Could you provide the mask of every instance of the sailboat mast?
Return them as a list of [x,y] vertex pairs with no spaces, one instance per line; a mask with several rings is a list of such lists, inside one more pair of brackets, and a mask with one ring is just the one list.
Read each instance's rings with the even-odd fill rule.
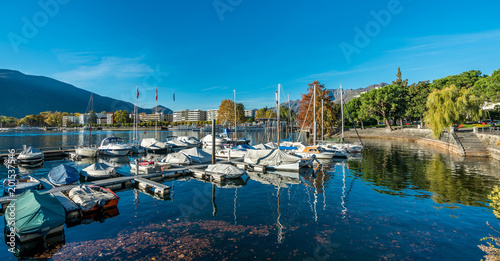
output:
[[314,85],[313,98],[313,145],[316,145],[316,141],[317,137],[316,130],[317,126],[316,128],[316,85]]
[[277,138],[278,150],[280,150],[280,110],[279,106],[280,98],[280,90],[281,86],[279,83],[278,88],[278,89],[276,93],[277,95],[276,99],[277,117]]
[[156,93],[155,108],[155,139],[157,139],[157,128],[158,116],[158,112],[157,101],[158,95],[157,86],[156,89]]
[[[237,141],[237,123],[236,118],[237,120],[236,111],[236,96],[235,89],[233,90],[234,94],[234,111],[235,121],[234,136],[235,141]],[[235,144],[236,146],[236,143]]]
[[91,147],[92,141],[92,119],[93,103],[93,96],[91,92],[90,104],[91,103],[90,115],[89,126],[90,131],[89,144],[89,148]]
[[341,110],[342,124],[341,128],[342,138],[342,143],[344,143],[344,121],[343,104],[343,94],[342,85],[340,85],[341,99]]
[[321,132],[322,138],[321,136],[322,143],[324,140],[324,101],[322,98],[322,112],[321,116],[322,120],[321,123],[322,121],[322,127]]

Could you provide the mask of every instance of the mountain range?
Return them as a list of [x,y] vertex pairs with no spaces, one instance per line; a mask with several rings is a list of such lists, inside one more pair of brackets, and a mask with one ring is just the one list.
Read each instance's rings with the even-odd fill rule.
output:
[[[48,77],[40,76],[27,75],[17,71],[4,69],[0,69],[0,89],[2,93],[0,96],[0,115],[21,118],[27,115],[38,114],[45,111],[60,112],[78,113],[86,112],[90,100],[91,92],[78,88],[74,86]],[[120,110],[125,110],[132,112],[134,108],[134,104],[93,93],[93,111],[98,112],[104,111],[109,112]],[[173,112],[168,108],[158,105],[158,111],[167,114]],[[148,113],[154,112],[156,108],[147,109],[139,108],[139,113],[143,112]]]

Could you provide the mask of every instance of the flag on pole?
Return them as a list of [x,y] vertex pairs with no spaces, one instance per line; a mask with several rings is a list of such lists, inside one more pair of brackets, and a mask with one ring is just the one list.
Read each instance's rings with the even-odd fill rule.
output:
[[173,89],[173,101],[175,101],[175,89]]
[[158,99],[158,91],[156,86],[156,102]]
[[137,87],[137,100],[139,97],[139,93],[138,84]]

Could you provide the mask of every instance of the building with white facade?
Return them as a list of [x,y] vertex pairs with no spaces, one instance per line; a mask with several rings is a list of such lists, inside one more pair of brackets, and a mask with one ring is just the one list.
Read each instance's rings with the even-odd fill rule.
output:
[[179,122],[186,121],[184,122],[201,121],[206,121],[207,119],[207,113],[208,112],[197,109],[198,110],[185,110],[174,112],[173,118],[174,116],[174,122]]

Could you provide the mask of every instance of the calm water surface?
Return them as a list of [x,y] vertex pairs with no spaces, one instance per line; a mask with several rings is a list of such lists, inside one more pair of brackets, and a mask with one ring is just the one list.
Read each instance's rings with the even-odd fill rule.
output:
[[[496,229],[500,223],[489,206],[487,197],[498,182],[500,164],[494,161],[465,161],[433,149],[410,143],[368,140],[361,158],[325,163],[322,170],[297,174],[291,173],[250,174],[242,180],[221,186],[189,178],[163,182],[173,188],[171,198],[167,200],[156,199],[138,190],[120,191],[119,213],[112,213],[112,217],[97,222],[65,228],[65,243],[41,255],[56,260],[160,260],[164,259],[225,260],[241,259],[278,260],[378,260],[382,259],[397,260],[480,260],[484,254],[478,247],[481,238],[498,233],[487,226],[486,221]],[[65,135],[0,136],[0,148],[17,148],[21,144],[73,146],[83,140],[83,136],[76,132]],[[61,163],[66,163],[80,170],[93,162],[46,161],[41,169],[19,171],[43,178],[51,168]],[[0,260],[16,260],[7,250],[7,244],[1,243],[0,248]],[[119,159],[103,159],[116,164],[124,171],[128,171],[127,158]],[[252,140],[264,140],[266,136],[261,133],[252,135]],[[129,139],[131,132],[118,132],[113,134]],[[95,141],[113,133],[95,133]],[[0,170],[0,178],[5,178],[7,170],[3,166]],[[162,132],[162,137],[169,136],[170,132]]]

